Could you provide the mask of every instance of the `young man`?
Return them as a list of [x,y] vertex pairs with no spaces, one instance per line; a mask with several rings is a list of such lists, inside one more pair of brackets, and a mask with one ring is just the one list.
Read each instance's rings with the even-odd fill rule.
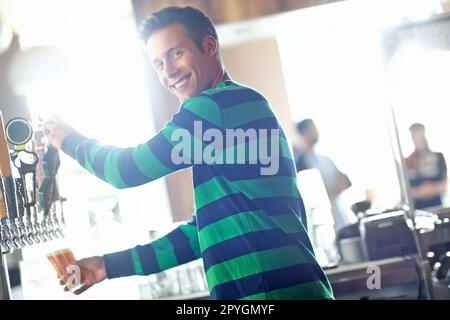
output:
[[148,244],[123,251],[80,260],[81,280],[85,285],[78,293],[107,278],[111,278],[155,273],[202,257],[211,297],[217,299],[333,299],[332,289],[323,271],[317,263],[307,234],[303,203],[297,188],[295,167],[287,140],[266,99],[255,90],[231,81],[221,61],[217,34],[211,22],[202,12],[190,7],[169,7],[151,15],[143,24],[142,35],[147,47],[150,60],[164,86],[178,98],[181,104],[178,111],[159,133],[148,141],[136,147],[123,149],[105,146],[83,136],[66,124],[56,121],[46,122],[52,143],[60,148],[93,174],[118,188],[132,187],[146,183],[192,165],[196,208],[192,221],[179,227],[167,235]]

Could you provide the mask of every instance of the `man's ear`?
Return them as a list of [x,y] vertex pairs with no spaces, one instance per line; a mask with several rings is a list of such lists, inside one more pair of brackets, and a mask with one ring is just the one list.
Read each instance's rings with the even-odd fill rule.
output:
[[203,43],[204,52],[205,52],[210,56],[215,56],[218,50],[218,42],[213,36],[209,35],[204,38]]

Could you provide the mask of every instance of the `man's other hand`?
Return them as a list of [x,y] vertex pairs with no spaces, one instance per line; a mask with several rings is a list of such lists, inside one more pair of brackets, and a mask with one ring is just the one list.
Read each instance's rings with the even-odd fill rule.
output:
[[71,133],[76,131],[75,129],[65,122],[59,117],[54,116],[44,121],[44,128],[49,138],[49,143],[55,148],[59,150],[61,149],[65,138]]
[[[94,256],[92,257],[86,258],[76,261],[76,266],[80,267],[79,268],[80,282],[83,285],[72,293],[78,295],[82,293],[86,290],[91,287],[95,284],[100,282],[107,278],[107,274],[103,256]],[[60,285],[64,286],[64,291],[70,291],[70,286],[67,282],[71,280],[72,275],[67,274],[66,276],[59,279]]]

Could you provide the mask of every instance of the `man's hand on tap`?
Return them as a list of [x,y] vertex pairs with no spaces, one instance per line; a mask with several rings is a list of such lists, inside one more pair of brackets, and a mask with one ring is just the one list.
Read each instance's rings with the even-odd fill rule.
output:
[[[92,257],[86,258],[76,261],[76,265],[80,268],[80,277],[79,281],[83,284],[82,287],[73,292],[74,294],[78,295],[82,293],[89,288],[95,284],[101,282],[107,278],[107,274],[103,256],[94,256]],[[60,285],[64,286],[64,291],[70,291],[70,285],[68,282],[74,280],[70,278],[74,276],[67,274],[66,277],[60,278]]]
[[75,132],[76,130],[57,116],[53,116],[48,119],[44,121],[44,128],[49,138],[49,143],[55,148],[59,150],[61,149],[64,139],[71,133]]

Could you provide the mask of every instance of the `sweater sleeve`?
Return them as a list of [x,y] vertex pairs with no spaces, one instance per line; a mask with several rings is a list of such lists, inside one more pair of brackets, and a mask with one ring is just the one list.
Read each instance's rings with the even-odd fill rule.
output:
[[200,258],[200,251],[195,214],[193,218],[189,223],[181,225],[166,235],[145,245],[139,245],[130,249],[118,252],[103,255],[108,279],[135,275],[146,275],[160,272],[168,269]]
[[138,186],[199,163],[197,157],[202,156],[204,145],[202,140],[201,132],[211,128],[221,130],[221,120],[219,107],[212,99],[205,95],[200,95],[187,100],[180,106],[180,110],[172,118],[156,135],[146,142],[133,147],[123,148],[102,145],[96,140],[88,138],[77,132],[69,134],[64,140],[62,146],[63,151],[78,162],[85,169],[99,178],[120,189]]

